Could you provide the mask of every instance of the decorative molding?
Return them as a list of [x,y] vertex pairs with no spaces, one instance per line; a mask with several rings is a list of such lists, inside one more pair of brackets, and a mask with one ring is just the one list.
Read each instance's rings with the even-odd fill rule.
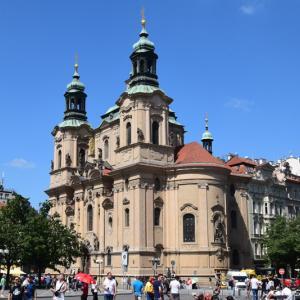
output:
[[197,209],[199,208],[194,205],[190,203],[185,203],[184,205],[180,207],[181,212],[182,211],[188,207],[192,208],[194,210],[199,210]]
[[124,198],[123,201],[123,205],[127,205],[131,203],[130,202],[127,198]]
[[65,213],[68,217],[73,216],[74,216],[75,212],[74,213],[74,208],[70,206],[67,206],[65,210]]
[[111,199],[107,198],[102,202],[102,207],[106,210],[113,209],[114,207],[113,201]]
[[157,207],[161,207],[159,208],[163,207],[164,203],[163,199],[160,197],[156,197],[158,198],[154,199],[154,206]]

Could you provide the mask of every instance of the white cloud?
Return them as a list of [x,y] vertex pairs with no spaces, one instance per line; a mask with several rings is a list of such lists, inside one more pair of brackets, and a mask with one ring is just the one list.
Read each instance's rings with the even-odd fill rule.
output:
[[241,12],[247,15],[252,15],[256,12],[257,8],[254,4],[244,4],[246,5],[242,5],[240,8]]
[[12,160],[6,165],[9,165],[11,167],[23,169],[34,168],[35,166],[36,165],[32,162],[26,160],[22,158],[16,158]]
[[226,101],[225,106],[238,110],[246,112],[252,111],[251,110],[255,102],[243,99],[235,98],[231,98],[227,103]]

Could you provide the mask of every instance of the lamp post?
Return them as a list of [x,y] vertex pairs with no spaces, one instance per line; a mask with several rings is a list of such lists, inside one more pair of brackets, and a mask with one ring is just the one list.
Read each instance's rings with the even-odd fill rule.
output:
[[150,261],[152,262],[154,273],[154,278],[156,275],[157,266],[160,262],[160,259],[156,257],[153,257]]
[[96,263],[98,264],[99,270],[99,285],[101,282],[101,266],[103,262],[103,259],[96,259],[95,262]]
[[0,249],[0,268],[1,270],[1,265],[2,259],[5,259],[5,255],[6,257],[9,253],[9,250],[7,249]]

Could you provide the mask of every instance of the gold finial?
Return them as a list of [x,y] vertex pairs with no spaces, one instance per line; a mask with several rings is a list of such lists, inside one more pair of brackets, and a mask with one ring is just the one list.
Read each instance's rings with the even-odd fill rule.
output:
[[78,72],[78,67],[79,67],[78,63],[79,57],[78,59],[78,54],[76,51],[75,56],[75,63],[74,68],[75,66],[75,72],[79,73]]
[[144,6],[141,11],[141,14],[142,18],[141,23],[143,27],[144,28],[145,28],[146,22],[145,15],[145,11]]

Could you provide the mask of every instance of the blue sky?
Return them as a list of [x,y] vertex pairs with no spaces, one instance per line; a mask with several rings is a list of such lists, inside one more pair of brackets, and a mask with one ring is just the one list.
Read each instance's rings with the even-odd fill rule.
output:
[[214,135],[214,153],[220,157],[230,152],[252,157],[264,157],[274,160],[290,154],[299,155],[300,52],[300,2],[296,0],[258,0],[254,1],[234,0],[223,1],[219,0],[151,0],[146,1],[130,0],[109,1],[95,0],[47,0],[1,0],[0,5],[0,50],[1,126],[0,171],[5,172],[6,185],[30,198],[34,206],[47,198],[43,191],[48,187],[50,163],[53,155],[53,140],[51,134],[53,127],[62,120],[64,108],[64,93],[73,73],[74,55],[78,52],[81,78],[86,85],[88,97],[87,107],[89,121],[95,126],[99,125],[101,115],[108,107],[113,105],[125,87],[124,81],[128,76],[131,67],[129,58],[133,43],[137,41],[140,30],[140,10],[144,5],[150,39],[155,43],[159,57],[158,70],[160,85],[173,100],[172,109],[176,111],[180,122],[186,126],[186,142],[200,140],[204,127],[204,115],[208,112],[210,129]]

